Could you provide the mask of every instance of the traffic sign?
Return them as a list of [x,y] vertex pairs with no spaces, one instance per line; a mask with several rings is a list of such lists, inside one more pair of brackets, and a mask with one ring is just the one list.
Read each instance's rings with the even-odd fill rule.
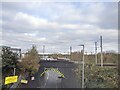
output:
[[8,84],[14,83],[17,82],[18,78],[18,76],[8,76],[10,77],[5,77],[5,85]]
[[27,84],[29,82],[27,80],[23,80],[22,78],[21,83],[23,83]]

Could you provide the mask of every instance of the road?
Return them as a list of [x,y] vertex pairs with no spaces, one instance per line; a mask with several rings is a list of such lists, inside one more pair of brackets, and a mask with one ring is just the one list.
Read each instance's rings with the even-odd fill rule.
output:
[[[28,84],[22,84],[21,83],[20,88],[81,88],[81,84],[82,83],[78,82],[78,78],[76,76],[74,72],[75,69],[78,68],[78,64],[75,64],[77,63],[61,60],[59,61],[41,61],[40,63],[40,67],[38,71],[35,75],[35,80],[33,81],[29,80]],[[59,71],[63,74],[64,74],[65,78],[61,78],[60,76],[62,76],[57,72],[55,72],[55,71],[51,69],[44,73],[43,76],[39,76],[44,72],[45,68],[49,68],[47,69],[51,68],[51,67],[58,70]]]

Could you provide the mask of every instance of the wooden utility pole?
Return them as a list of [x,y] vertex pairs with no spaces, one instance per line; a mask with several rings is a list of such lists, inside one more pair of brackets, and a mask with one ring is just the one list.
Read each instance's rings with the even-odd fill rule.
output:
[[95,60],[97,66],[97,42],[95,42]]
[[102,45],[102,36],[100,36],[100,41],[101,53],[101,67],[103,67],[103,56]]

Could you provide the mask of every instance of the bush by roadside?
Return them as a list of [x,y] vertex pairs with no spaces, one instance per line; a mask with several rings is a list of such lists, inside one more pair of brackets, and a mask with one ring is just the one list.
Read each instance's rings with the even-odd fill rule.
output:
[[[109,66],[105,67],[105,65],[103,68],[99,66],[95,66],[94,64],[90,65],[85,65],[85,88],[118,88],[118,71],[117,67],[107,67]],[[79,77],[79,81],[81,81],[82,77],[82,65],[75,71],[78,77]]]

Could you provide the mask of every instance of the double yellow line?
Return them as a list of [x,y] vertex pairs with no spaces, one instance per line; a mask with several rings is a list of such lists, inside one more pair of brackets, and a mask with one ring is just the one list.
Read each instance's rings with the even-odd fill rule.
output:
[[54,68],[49,68],[45,70],[40,76],[40,77],[43,76],[44,73],[50,70],[52,70],[56,72],[63,78],[65,78],[64,74],[62,73],[58,70]]

